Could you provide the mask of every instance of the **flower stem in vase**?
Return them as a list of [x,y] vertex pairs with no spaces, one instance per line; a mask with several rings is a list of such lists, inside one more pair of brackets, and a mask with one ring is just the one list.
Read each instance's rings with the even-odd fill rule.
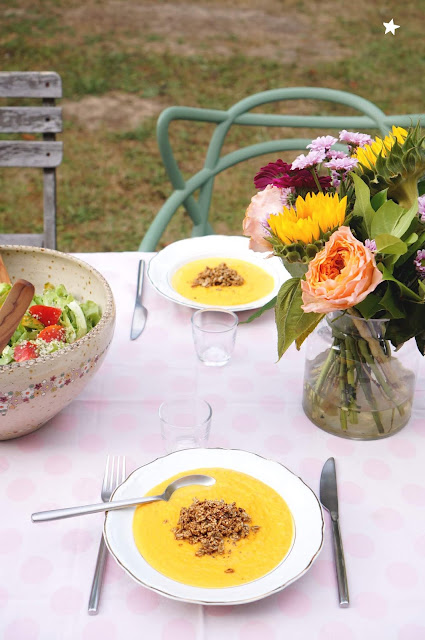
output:
[[314,391],[319,394],[320,394],[323,384],[327,378],[329,373],[330,368],[335,364],[335,353],[332,347],[328,352],[326,359],[324,363],[319,370],[319,374],[316,382]]
[[368,402],[371,408],[371,414],[377,427],[378,433],[382,434],[385,433],[384,427],[383,427],[380,414],[378,410],[371,386],[371,375],[367,371],[367,365],[363,364],[359,360],[357,365],[358,367],[358,379],[362,387],[364,395]]
[[345,342],[345,350],[347,366],[347,382],[348,386],[351,391],[350,404],[350,419],[353,424],[357,424],[358,422],[357,406],[356,401],[356,370],[353,347],[352,342],[347,335]]
[[369,320],[346,313],[327,316],[323,324],[318,328],[316,341],[314,333],[309,340],[306,358],[303,404],[307,416],[319,427],[337,435],[358,439],[378,439],[395,433],[406,424],[411,411],[414,377],[411,367],[412,350],[407,347],[405,361],[399,359],[405,355],[403,349],[393,353],[390,344],[385,338],[386,320]]
[[345,431],[347,428],[347,415],[348,411],[347,392],[347,373],[344,342],[342,340],[339,344],[339,349],[340,353],[339,358],[339,384],[341,404],[340,405],[340,414],[341,428]]
[[392,396],[392,390],[385,377],[381,372],[373,357],[369,348],[370,344],[365,341],[361,339],[358,341],[359,353],[360,361],[364,360],[367,364],[374,375],[382,390],[386,395],[390,400]]
[[391,386],[397,386],[398,382],[395,376],[391,366],[388,361],[391,359],[391,352],[389,348],[387,351],[388,343],[386,341],[386,347],[387,353],[384,352],[380,344],[381,340],[375,336],[373,336],[367,324],[352,308],[348,312],[352,317],[354,326],[355,326],[359,334],[368,344],[372,356],[382,367],[384,374]]

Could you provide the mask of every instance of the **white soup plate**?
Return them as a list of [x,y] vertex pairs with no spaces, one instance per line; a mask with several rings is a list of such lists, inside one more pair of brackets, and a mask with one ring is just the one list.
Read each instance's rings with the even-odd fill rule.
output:
[[242,311],[261,307],[276,296],[282,284],[291,277],[278,257],[266,257],[270,254],[252,251],[249,247],[249,239],[241,236],[210,235],[206,236],[180,240],[169,245],[156,254],[149,263],[147,273],[151,283],[161,295],[179,304],[198,309],[210,308],[217,305],[204,304],[184,297],[175,290],[172,285],[172,279],[175,272],[187,263],[207,258],[228,258],[239,259],[257,266],[261,268],[274,278],[274,288],[269,294],[249,303],[229,306],[220,306],[220,308],[236,311]]
[[301,479],[279,463],[246,451],[217,449],[188,449],[171,453],[135,470],[115,492],[112,500],[126,499],[144,495],[155,486],[177,474],[200,468],[225,468],[251,475],[274,489],[286,502],[293,516],[295,531],[292,549],[277,567],[262,577],[239,586],[219,588],[202,588],[183,584],[167,577],[148,564],[138,550],[133,537],[132,527],[135,508],[127,508],[108,512],[105,519],[104,531],[106,544],[118,564],[138,583],[167,597],[182,601],[208,605],[230,605],[246,603],[261,599],[283,589],[299,578],[310,568],[320,552],[323,542],[324,523],[321,506],[315,494]]

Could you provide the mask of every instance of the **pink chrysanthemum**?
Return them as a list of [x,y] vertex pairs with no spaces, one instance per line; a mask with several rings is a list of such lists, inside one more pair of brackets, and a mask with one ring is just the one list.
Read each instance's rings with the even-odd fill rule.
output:
[[322,151],[326,153],[329,152],[330,148],[337,142],[337,138],[329,135],[327,136],[321,136],[313,140],[307,147],[313,151]]
[[288,187],[290,188],[282,188],[281,191],[281,198],[282,204],[284,207],[288,207],[293,206],[291,207],[295,208],[296,193],[294,188],[292,187]]
[[420,218],[421,222],[425,222],[425,195],[423,195],[418,197],[418,214]]
[[340,159],[350,157],[348,154],[343,151],[335,150],[330,150],[327,156],[330,159]]
[[372,239],[366,239],[364,243],[365,246],[372,252],[376,252],[377,250],[376,241]]
[[339,174],[344,173],[344,174],[353,169],[357,166],[358,162],[357,158],[352,158],[348,157],[342,158],[334,158],[329,161],[325,163],[325,168],[326,167],[338,173]]
[[317,150],[311,151],[306,155],[302,154],[297,157],[293,162],[291,166],[292,170],[299,169],[303,169],[316,167],[319,164],[325,159],[325,152],[322,148],[321,150]]
[[414,263],[416,270],[418,274],[421,279],[425,279],[425,251],[423,248],[422,250],[418,250],[417,253],[415,260],[414,258]]
[[339,140],[354,148],[359,147],[363,147],[373,142],[372,138],[368,134],[349,132],[345,130],[341,130],[339,136]]
[[331,173],[332,186],[336,189],[338,189],[340,185],[341,181],[339,176],[337,172],[333,171]]

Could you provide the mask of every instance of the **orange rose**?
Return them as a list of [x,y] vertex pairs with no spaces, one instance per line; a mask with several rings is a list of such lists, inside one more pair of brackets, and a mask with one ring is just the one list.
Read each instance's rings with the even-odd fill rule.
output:
[[270,214],[276,214],[283,211],[283,206],[281,196],[281,189],[272,185],[267,185],[265,189],[252,197],[251,202],[246,211],[243,223],[243,234],[250,237],[249,248],[255,251],[265,252],[266,251],[272,251],[272,246],[265,238],[267,235],[266,226],[267,220]]
[[327,313],[338,310],[343,310],[351,308],[365,299],[367,295],[375,289],[382,280],[382,273],[377,269],[373,253],[354,237],[349,227],[342,226],[334,232],[325,246],[310,263],[305,279],[301,281],[303,303],[302,308],[305,312]]

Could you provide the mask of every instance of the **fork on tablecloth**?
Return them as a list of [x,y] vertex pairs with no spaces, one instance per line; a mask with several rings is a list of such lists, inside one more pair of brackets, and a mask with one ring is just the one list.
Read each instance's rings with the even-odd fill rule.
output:
[[[125,456],[108,456],[105,469],[101,492],[101,498],[103,502],[109,502],[113,492],[126,479]],[[107,552],[107,550],[102,532],[93,580],[89,599],[88,610],[89,615],[96,615],[98,611],[99,601]]]

